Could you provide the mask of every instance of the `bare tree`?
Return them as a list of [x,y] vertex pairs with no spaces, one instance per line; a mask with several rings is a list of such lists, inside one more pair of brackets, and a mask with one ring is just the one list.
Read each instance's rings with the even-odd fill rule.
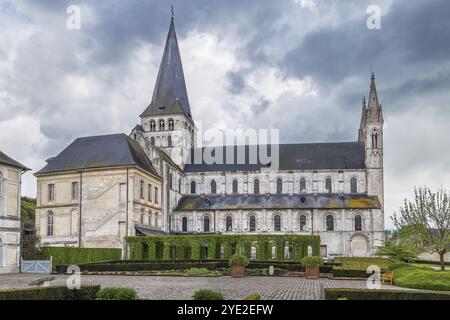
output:
[[415,196],[413,202],[405,199],[403,207],[400,208],[399,214],[394,213],[393,222],[400,232],[401,236],[406,238],[410,243],[421,247],[428,252],[439,254],[440,260],[441,270],[445,270],[445,254],[450,251],[450,196],[448,192],[441,188],[434,193],[426,187],[415,188],[414,192]]

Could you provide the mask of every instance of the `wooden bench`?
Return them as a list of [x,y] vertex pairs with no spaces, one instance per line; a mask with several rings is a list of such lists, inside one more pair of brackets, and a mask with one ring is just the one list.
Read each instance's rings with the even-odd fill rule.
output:
[[382,273],[380,277],[381,283],[389,282],[392,286],[393,282],[393,271],[387,271],[383,273]]

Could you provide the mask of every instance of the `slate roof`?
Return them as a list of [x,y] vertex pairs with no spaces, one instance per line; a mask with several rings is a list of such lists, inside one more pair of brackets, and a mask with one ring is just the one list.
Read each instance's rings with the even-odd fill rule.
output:
[[0,164],[8,165],[13,167],[28,171],[30,169],[20,163],[8,156],[4,153],[0,151]]
[[143,226],[135,226],[136,235],[141,235],[145,236],[146,235],[167,235],[167,232],[161,231],[163,230],[155,229]]
[[73,142],[57,156],[54,158],[47,160],[48,164],[35,174],[51,173],[103,167],[126,166],[136,166],[154,175],[158,176],[152,164],[138,143],[124,134],[114,134],[110,135],[96,136],[78,138]]
[[150,116],[179,113],[183,113],[192,121],[191,112],[187,92],[180,53],[173,18],[172,18],[159,71],[153,94],[152,101],[145,111],[140,116]]
[[[364,143],[360,142],[343,142],[341,143],[318,143],[296,144],[283,144],[279,145],[279,170],[292,170],[349,169],[365,169],[365,150]],[[249,151],[257,155],[259,154],[258,146],[247,146],[245,148],[245,160],[239,163],[237,159],[238,150],[244,150],[242,146],[230,146],[218,147],[223,153],[222,164],[217,162],[209,164],[201,155],[206,148],[197,148],[191,150],[190,162],[184,166],[185,172],[209,172],[226,171],[230,172],[243,171],[260,171],[260,169],[267,166],[262,159],[261,162],[258,155],[253,162],[249,155]],[[226,164],[227,153],[234,153],[234,161],[230,164]],[[271,145],[267,147],[268,152],[262,153],[271,155]],[[195,160],[200,158],[200,162]],[[275,164],[273,160],[270,164]],[[207,154],[211,153],[207,150]]]
[[232,210],[245,209],[249,210],[256,209],[373,209],[377,209],[382,208],[377,196],[369,196],[365,194],[320,194],[316,195],[310,194],[300,195],[275,194],[267,195],[263,194],[259,195],[252,194],[250,195],[209,195],[205,196],[197,195],[193,195],[183,196],[176,207],[175,211],[191,211],[195,210],[199,211],[216,210]]

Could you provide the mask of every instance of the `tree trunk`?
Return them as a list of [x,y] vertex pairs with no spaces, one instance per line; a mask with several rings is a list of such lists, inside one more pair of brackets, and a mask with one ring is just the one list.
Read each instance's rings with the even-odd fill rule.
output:
[[441,252],[439,253],[440,259],[440,263],[441,271],[445,271],[445,253],[447,252]]

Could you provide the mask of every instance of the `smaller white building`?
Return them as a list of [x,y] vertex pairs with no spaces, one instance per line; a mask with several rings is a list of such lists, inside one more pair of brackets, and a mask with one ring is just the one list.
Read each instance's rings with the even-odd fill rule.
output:
[[20,217],[21,208],[20,204],[21,200],[21,178],[23,173],[29,169],[0,151],[0,273],[14,273],[19,271],[20,255],[21,222]]

